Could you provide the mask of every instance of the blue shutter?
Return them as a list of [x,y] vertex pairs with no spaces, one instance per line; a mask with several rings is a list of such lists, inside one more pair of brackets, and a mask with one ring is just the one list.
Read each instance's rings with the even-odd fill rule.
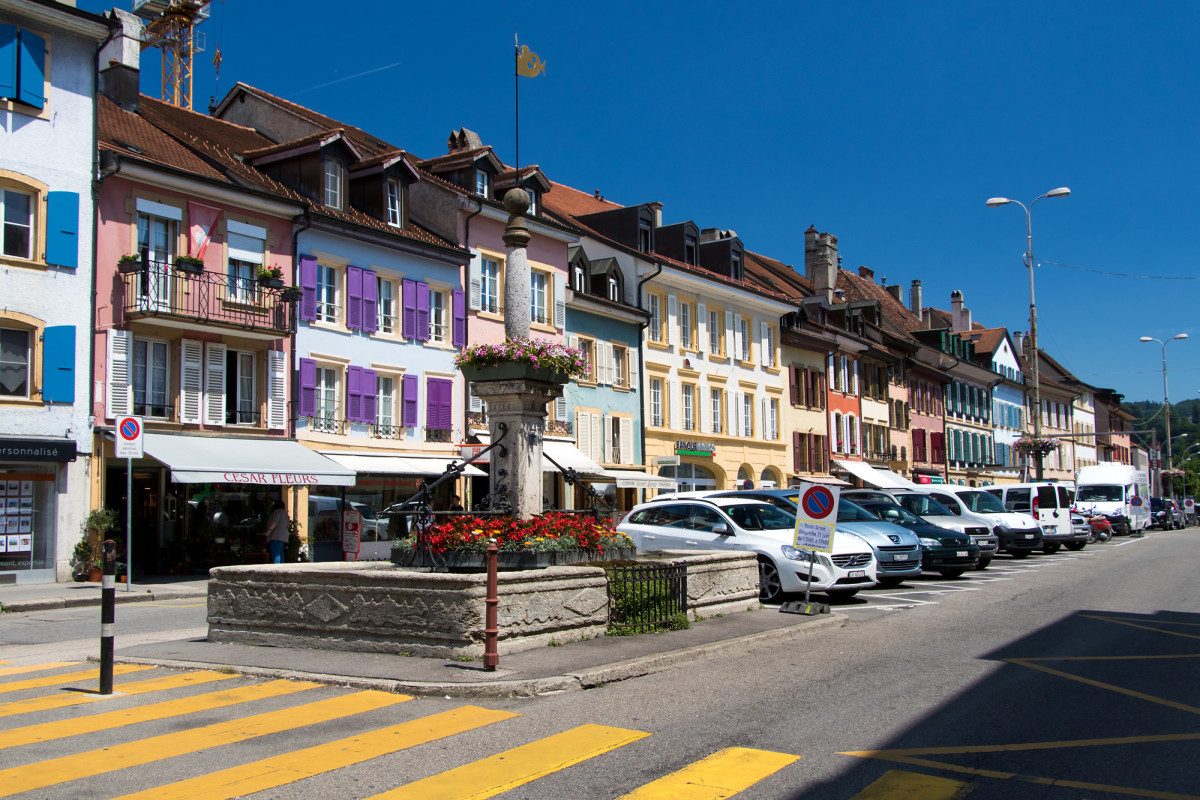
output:
[[56,402],[73,403],[75,399],[75,326],[53,326],[44,329],[42,343],[43,347],[42,356],[43,369],[42,382],[42,394],[44,402]]
[[47,194],[47,218],[46,263],[74,269],[78,267],[78,239],[79,197],[78,193],[65,191],[52,191]]
[[10,24],[0,24],[0,98],[11,99],[16,99],[17,65],[18,61],[17,30],[15,26]]
[[18,100],[22,102],[40,109],[45,105],[44,89],[45,39],[22,28],[19,35],[19,74]]

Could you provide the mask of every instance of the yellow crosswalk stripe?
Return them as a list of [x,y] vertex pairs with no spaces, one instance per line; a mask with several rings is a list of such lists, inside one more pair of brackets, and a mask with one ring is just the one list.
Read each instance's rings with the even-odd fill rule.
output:
[[[0,693],[6,693],[20,691],[33,688],[38,688],[77,681],[99,681],[99,669],[91,669],[69,673],[63,673],[56,675],[20,681],[0,683]],[[115,665],[112,674],[117,675],[154,669],[152,665]]]
[[148,693],[230,679],[238,676],[233,673],[220,673],[213,671],[198,671],[171,675],[135,682],[114,684],[114,695],[98,695],[95,690],[77,691],[63,691],[57,694],[0,704],[0,717],[50,710],[89,703],[110,700],[118,697]]
[[722,800],[733,796],[801,758],[795,755],[747,748],[727,748],[711,755],[678,771],[647,784],[623,796],[617,800]]
[[[545,738],[374,796],[368,800],[482,800],[530,782],[536,779],[649,736],[646,732],[591,724],[586,724],[561,733]],[[4,775],[0,772],[0,786]]]
[[364,691],[334,697],[295,707],[135,741],[4,770],[0,770],[0,797],[102,774],[271,734],[341,718],[403,702],[407,697],[382,692]]
[[125,796],[116,800],[151,800],[156,797],[174,800],[229,800],[280,786],[497,722],[521,715],[513,712],[491,710],[475,706],[465,707],[274,757]]
[[47,741],[117,728],[136,723],[184,716],[189,714],[231,706],[260,699],[283,696],[318,687],[322,684],[297,682],[286,680],[275,681],[238,687],[233,689],[116,710],[108,712],[16,728],[0,732],[0,749]]
[[[67,666],[75,666],[82,662],[51,662],[49,663],[16,667],[9,667],[0,669],[0,676],[20,674]],[[10,662],[0,662],[1,663],[12,663]]]
[[956,800],[963,797],[972,788],[972,784],[935,776],[898,770],[890,770],[853,797],[851,800]]

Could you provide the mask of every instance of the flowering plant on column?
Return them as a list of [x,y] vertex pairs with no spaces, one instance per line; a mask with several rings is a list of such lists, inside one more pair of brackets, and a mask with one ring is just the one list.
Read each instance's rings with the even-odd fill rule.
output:
[[535,369],[563,373],[568,378],[577,378],[587,376],[591,369],[582,351],[550,340],[517,338],[496,344],[474,344],[459,352],[455,357],[455,365],[460,368],[473,368],[477,371],[483,368],[496,367],[508,363],[524,364]]

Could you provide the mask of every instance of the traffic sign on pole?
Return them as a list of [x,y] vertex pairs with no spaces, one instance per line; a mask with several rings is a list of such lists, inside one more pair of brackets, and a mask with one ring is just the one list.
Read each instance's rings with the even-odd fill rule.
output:
[[132,416],[116,417],[115,458],[140,458],[144,457],[143,438],[143,426],[141,417]]

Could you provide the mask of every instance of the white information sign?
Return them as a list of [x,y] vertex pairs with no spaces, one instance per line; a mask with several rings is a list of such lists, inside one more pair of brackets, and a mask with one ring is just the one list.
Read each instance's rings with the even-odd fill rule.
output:
[[115,457],[119,459],[143,458],[143,426],[141,417],[131,416],[116,417],[115,452]]
[[794,540],[794,546],[799,549],[828,553],[832,551],[833,547],[840,489],[818,484],[801,484],[797,498],[797,517]]
[[361,513],[354,510],[345,510],[343,517],[343,535],[342,546],[344,553],[360,553],[361,531]]

